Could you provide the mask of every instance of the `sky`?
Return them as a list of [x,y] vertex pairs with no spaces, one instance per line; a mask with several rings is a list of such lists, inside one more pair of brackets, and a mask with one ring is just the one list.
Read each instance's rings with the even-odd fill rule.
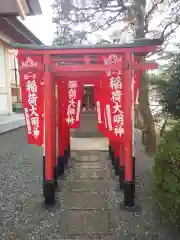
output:
[[51,6],[53,2],[53,0],[39,0],[43,14],[38,16],[35,16],[27,17],[23,22],[29,30],[33,32],[45,45],[50,45],[52,44],[53,34],[55,31],[55,27],[52,23],[52,10]]

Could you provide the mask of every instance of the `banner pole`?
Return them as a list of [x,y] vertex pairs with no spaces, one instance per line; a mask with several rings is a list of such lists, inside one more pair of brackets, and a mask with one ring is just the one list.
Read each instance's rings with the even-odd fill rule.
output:
[[43,146],[42,144],[43,152],[43,197],[44,195],[45,180],[45,100],[44,103],[44,117],[43,115],[44,120],[43,135]]
[[134,90],[135,82],[134,73],[134,69],[132,72],[132,155],[133,171],[133,193],[135,198],[135,131],[134,133],[135,127],[134,128],[135,119],[135,99]]

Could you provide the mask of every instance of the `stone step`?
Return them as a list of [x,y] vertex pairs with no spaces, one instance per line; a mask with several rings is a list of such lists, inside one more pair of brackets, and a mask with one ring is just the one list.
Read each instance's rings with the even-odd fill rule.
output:
[[[79,234],[84,235],[108,235],[109,233],[108,211],[100,211],[102,210],[96,211],[98,210],[92,211],[82,211],[70,210],[66,210],[61,212],[61,218],[62,220],[60,226],[60,230],[61,234],[66,235],[75,235]],[[80,239],[82,239],[81,236]]]
[[103,133],[99,132],[98,131],[97,124],[96,113],[94,112],[82,112],[80,118],[80,127],[71,131],[71,136],[74,138],[90,138],[95,137],[93,138],[99,137],[103,137],[104,135]]
[[104,134],[100,132],[87,132],[89,131],[85,132],[79,132],[75,130],[71,132],[71,137],[76,138],[97,138],[104,137]]
[[69,169],[66,184],[65,193],[62,198],[62,193],[56,192],[57,201],[62,200],[61,207],[62,207],[61,218],[62,219],[59,230],[63,236],[68,236],[68,239],[74,239],[75,235],[79,239],[95,240],[99,239],[104,240],[111,239],[110,234],[109,212],[106,193],[107,193],[108,183],[107,185],[108,177],[108,172],[106,168],[105,169],[106,164],[99,151],[77,151],[71,169]]
[[103,164],[100,162],[79,162],[75,161],[74,166],[74,168],[78,169],[77,168],[92,169],[99,169],[103,168],[103,169],[105,168],[105,164]]
[[96,193],[78,193],[72,192],[74,193],[67,193],[69,194],[64,197],[64,207],[65,209],[84,210],[102,210],[107,209],[107,204],[106,200],[105,195],[100,194]]
[[67,185],[67,191],[71,193],[72,192],[105,192],[107,188],[107,183],[104,181],[89,179],[91,180],[87,179],[89,180],[81,180],[69,181]]
[[76,157],[75,161],[78,162],[100,162],[99,157],[98,155],[92,154],[90,155],[79,153]]
[[87,139],[81,138],[72,138],[71,136],[71,150],[76,151],[87,151],[91,152],[94,151],[98,152],[103,151],[108,151],[108,139],[103,137],[99,138],[85,138]]
[[69,176],[68,175],[68,179],[107,179],[107,172],[105,170],[101,169],[83,169],[79,168],[81,169],[72,169]]

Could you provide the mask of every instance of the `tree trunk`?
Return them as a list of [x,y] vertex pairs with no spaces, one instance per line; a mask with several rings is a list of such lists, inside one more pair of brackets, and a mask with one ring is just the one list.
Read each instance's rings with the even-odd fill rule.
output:
[[139,109],[143,119],[144,123],[144,128],[146,136],[146,143],[147,143],[146,147],[145,151],[146,150],[148,154],[154,154],[156,151],[156,135],[154,123],[153,118],[149,105],[149,96],[148,91],[149,93],[148,84],[148,76],[145,74],[144,74],[141,79],[139,93]]
[[165,112],[165,117],[164,122],[161,128],[160,133],[160,137],[162,137],[165,131],[165,127],[166,127],[168,121],[169,113],[167,112]]
[[139,117],[138,113],[139,111],[139,107],[137,103],[135,109],[136,109],[134,113],[135,121],[135,126],[137,126],[137,128],[138,128],[140,124],[139,123]]
[[[149,89],[148,78],[147,74],[144,74],[141,79],[140,83],[139,96],[139,108],[144,124],[144,133],[146,134],[145,138],[147,143],[146,148],[147,153],[152,154],[156,152],[156,136],[154,123],[152,114],[149,105]],[[144,23],[145,18],[145,14],[146,0],[135,0],[135,4],[134,13],[136,19],[135,30],[135,37],[136,39],[141,38],[145,38]],[[144,60],[142,57],[142,61]]]

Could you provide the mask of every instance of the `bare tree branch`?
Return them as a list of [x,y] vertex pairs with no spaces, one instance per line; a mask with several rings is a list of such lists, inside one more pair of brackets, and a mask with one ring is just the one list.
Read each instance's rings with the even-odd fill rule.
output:
[[[73,5],[71,5],[71,10],[82,11],[83,11],[96,10],[94,11],[101,9],[98,7],[86,7],[88,8],[84,7],[79,8]],[[114,11],[118,12],[116,11],[121,11],[123,7],[118,5],[113,5],[109,6],[107,8],[103,9],[100,10],[102,11]]]
[[152,15],[156,9],[157,9],[158,5],[162,4],[165,0],[160,0],[156,3],[154,3],[154,4],[150,10],[148,12],[145,17],[145,22],[149,21],[148,20]]

